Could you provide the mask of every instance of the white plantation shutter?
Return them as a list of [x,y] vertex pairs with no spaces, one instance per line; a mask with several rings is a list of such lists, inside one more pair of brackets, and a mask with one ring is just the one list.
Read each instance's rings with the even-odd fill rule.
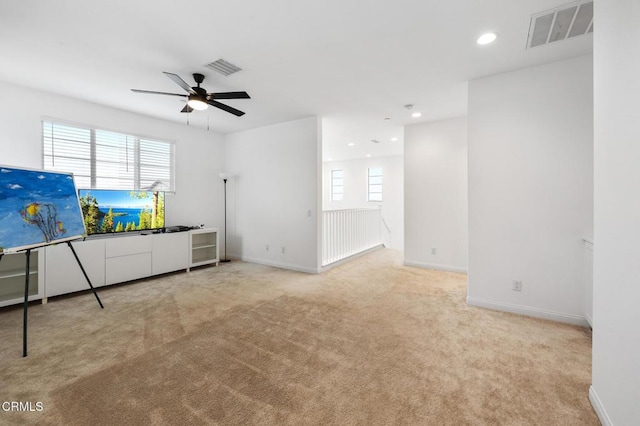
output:
[[59,124],[43,122],[43,169],[60,172],[66,172],[73,171],[77,187],[82,187],[91,188],[91,179],[92,175],[91,164],[91,131],[87,129],[76,128]]
[[84,128],[63,124],[43,121],[43,168],[47,170],[73,173],[79,188],[94,189],[150,189],[174,192],[174,177],[175,151],[174,144],[170,142],[150,140],[110,131]]
[[92,188],[109,189],[137,189],[135,182],[135,138],[127,135],[99,130],[95,130],[95,184]]
[[171,144],[144,139],[139,139],[139,181],[142,188],[154,186],[155,189],[163,191],[173,191],[174,173],[173,163],[174,151],[174,144]]

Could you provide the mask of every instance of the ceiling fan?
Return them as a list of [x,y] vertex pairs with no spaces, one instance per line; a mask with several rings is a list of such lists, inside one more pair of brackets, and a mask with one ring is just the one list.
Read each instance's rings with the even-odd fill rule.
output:
[[175,96],[187,98],[187,105],[180,111],[183,113],[190,113],[194,110],[205,110],[210,105],[240,117],[246,113],[217,101],[217,99],[250,99],[250,97],[245,91],[231,92],[208,93],[205,89],[199,86],[204,80],[204,75],[194,72],[193,77],[197,86],[191,87],[178,75],[166,72],[162,72],[169,78],[185,90],[189,94],[181,94],[135,89],[130,89],[134,92],[138,93],[155,94]]

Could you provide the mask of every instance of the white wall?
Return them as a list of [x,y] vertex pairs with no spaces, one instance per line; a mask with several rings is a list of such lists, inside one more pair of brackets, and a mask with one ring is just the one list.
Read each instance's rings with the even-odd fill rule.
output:
[[226,135],[226,169],[233,177],[228,181],[228,195],[229,199],[227,241],[229,257],[240,258],[244,260],[308,272],[318,272],[320,265],[319,237],[320,233],[318,216],[321,204],[320,120],[314,117],[293,121]]
[[[592,237],[593,205],[593,79],[592,56],[584,56],[471,81],[469,87],[469,263],[468,301],[471,304],[586,325],[583,306],[584,297],[581,269],[583,252],[582,237]],[[512,280],[522,280],[522,292],[512,291]]]
[[0,82],[0,136],[0,164],[42,169],[42,139],[41,120],[45,117],[104,129],[176,142],[176,194],[166,196],[166,215],[167,225],[194,225],[203,223],[207,226],[221,228],[223,224],[223,190],[217,175],[224,165],[224,145],[221,134],[152,118],[58,95]]
[[639,360],[640,346],[640,202],[640,82],[640,57],[637,52],[640,41],[640,3],[636,0],[619,0],[614,2],[595,2],[595,19],[598,27],[594,33],[595,148],[594,284],[593,378],[590,398],[604,425],[624,425],[638,424],[640,417],[640,364]]
[[[323,210],[381,207],[381,214],[388,227],[382,226],[383,243],[387,247],[402,250],[404,245],[403,202],[404,197],[403,190],[403,158],[399,156],[369,158],[339,161],[323,162],[322,190],[323,196]],[[383,171],[383,202],[367,202],[367,184],[368,168],[381,167]],[[344,171],[344,198],[340,201],[331,201],[330,193],[331,187],[331,172],[335,169]]]
[[467,118],[455,118],[441,121],[405,126],[405,152],[404,156],[405,182],[405,242],[404,263],[408,265],[466,272],[468,265],[467,257],[468,245],[467,176]]

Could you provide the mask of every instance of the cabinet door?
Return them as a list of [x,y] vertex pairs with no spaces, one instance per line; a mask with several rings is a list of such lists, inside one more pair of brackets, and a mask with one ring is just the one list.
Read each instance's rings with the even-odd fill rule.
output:
[[[46,296],[49,297],[67,293],[85,290],[90,288],[70,248],[65,243],[46,247],[45,264],[46,264],[45,281]],[[94,287],[105,286],[105,245],[102,239],[71,242],[82,264]]]
[[[24,300],[26,257],[24,253],[17,253],[15,254],[4,254],[0,263],[0,306],[6,306],[23,302]],[[44,283],[42,269],[44,262],[44,249],[36,249],[31,251],[30,258],[29,287],[29,293],[28,300],[42,299],[44,292]]]
[[178,232],[176,233],[154,234],[153,239],[152,264],[152,271],[153,275],[166,273],[180,270],[187,269],[188,265],[188,242],[189,232]]

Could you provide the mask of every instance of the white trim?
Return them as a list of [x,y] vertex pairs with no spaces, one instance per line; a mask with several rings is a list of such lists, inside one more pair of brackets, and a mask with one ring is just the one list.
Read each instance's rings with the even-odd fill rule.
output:
[[279,268],[284,269],[300,272],[312,274],[317,274],[319,271],[313,268],[301,267],[301,266],[285,263],[275,262],[267,260],[246,257],[227,254],[228,258],[233,260],[237,260]]
[[488,309],[513,313],[533,317],[580,326],[585,327],[589,327],[589,324],[583,316],[563,313],[524,306],[511,304],[502,302],[495,302],[487,300],[470,297],[467,297],[467,304],[471,306],[475,306]]
[[335,267],[343,264],[362,256],[371,252],[385,247],[383,243],[370,248],[363,251],[347,257],[322,266],[321,267],[318,272],[324,272],[329,270]]
[[410,266],[424,268],[451,272],[468,273],[468,269],[466,268],[454,266],[437,264],[434,264],[404,260],[403,264],[406,266]]
[[[123,129],[110,128],[106,128],[101,125],[96,125],[62,119],[44,115],[41,118],[41,122],[44,121],[74,127],[78,127],[87,130],[100,130],[108,132],[124,134],[142,139],[148,139],[160,142],[169,143],[175,145],[177,141],[174,139],[165,139],[154,136],[139,134],[128,134],[130,132],[121,130]],[[104,106],[101,103],[96,105]]]
[[589,390],[589,399],[599,419],[603,426],[614,426],[608,415],[592,384]]

